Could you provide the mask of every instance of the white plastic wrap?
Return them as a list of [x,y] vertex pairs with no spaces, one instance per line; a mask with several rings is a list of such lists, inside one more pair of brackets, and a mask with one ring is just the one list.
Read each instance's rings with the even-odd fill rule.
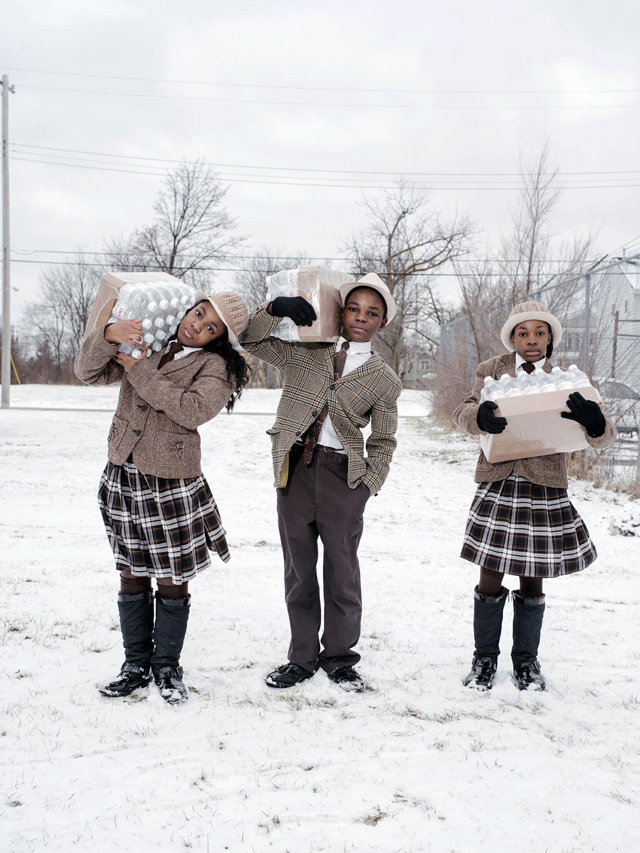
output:
[[354,279],[351,274],[321,266],[313,266],[280,271],[267,277],[268,299],[271,301],[280,296],[288,297],[301,296],[308,300],[316,311],[317,319],[311,327],[307,326],[298,327],[288,318],[284,318],[272,335],[283,340],[298,342],[334,342],[338,340],[341,330],[341,319],[342,305],[339,292],[339,286]]
[[[150,343],[147,356],[154,352],[158,352],[166,346],[167,342],[175,333],[179,324],[186,312],[195,302],[195,290],[180,281],[159,281],[155,282],[128,282],[121,287],[109,321],[142,319],[142,343]],[[141,348],[128,345],[121,345],[118,350],[139,359],[142,353]]]

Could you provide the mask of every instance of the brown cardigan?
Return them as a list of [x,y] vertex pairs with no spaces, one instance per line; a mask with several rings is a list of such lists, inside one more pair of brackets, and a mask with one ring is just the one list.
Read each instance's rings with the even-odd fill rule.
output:
[[[475,473],[475,482],[494,482],[504,479],[512,472],[527,478],[532,482],[540,485],[558,488],[566,488],[568,484],[566,469],[566,454],[563,453],[496,463],[489,463],[481,449]],[[506,355],[494,357],[480,364],[477,369],[474,386],[469,396],[458,406],[453,416],[454,422],[462,429],[472,435],[481,435],[482,431],[477,423],[480,396],[486,375],[497,379],[505,373],[515,377],[515,352]],[[617,433],[616,427],[610,419],[606,418],[605,430],[602,436],[592,437],[585,433],[589,446],[599,449],[607,448],[614,443]],[[547,360],[543,367],[545,372],[550,373],[553,365]]]
[[116,413],[108,435],[108,460],[119,466],[131,456],[133,464],[143,473],[164,478],[194,478],[201,474],[200,437],[196,428],[212,419],[230,399],[232,389],[226,378],[226,363],[219,355],[202,350],[169,362],[158,370],[161,352],[140,361],[127,373],[113,358],[119,346],[104,340],[104,325],[92,332],[83,343],[75,359],[75,373],[84,384],[104,385],[122,381]]

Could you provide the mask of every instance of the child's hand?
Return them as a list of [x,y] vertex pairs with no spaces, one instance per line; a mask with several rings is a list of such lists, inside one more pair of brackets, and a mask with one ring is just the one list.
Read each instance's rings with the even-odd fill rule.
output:
[[129,373],[133,366],[139,362],[145,360],[147,352],[149,348],[149,344],[145,344],[142,348],[142,353],[140,358],[136,359],[129,355],[119,352],[113,357],[113,360],[120,364],[124,369],[126,373]]
[[494,412],[498,407],[496,403],[491,401],[485,401],[480,405],[477,416],[477,423],[481,430],[490,434],[499,434],[503,432],[507,425],[506,418],[496,416]]
[[105,340],[111,343],[125,344],[135,346],[140,346],[142,342],[142,332],[141,319],[135,320],[121,320],[106,326],[104,334]]
[[570,394],[566,404],[571,412],[561,412],[561,417],[567,419],[573,420],[585,427],[588,434],[592,437],[598,437],[603,435],[606,427],[606,421],[605,417],[597,403],[591,400],[587,400],[578,392],[574,392]]
[[271,316],[280,317],[288,317],[298,326],[311,326],[313,322],[317,319],[315,310],[311,304],[301,296],[295,297],[278,297],[269,305]]

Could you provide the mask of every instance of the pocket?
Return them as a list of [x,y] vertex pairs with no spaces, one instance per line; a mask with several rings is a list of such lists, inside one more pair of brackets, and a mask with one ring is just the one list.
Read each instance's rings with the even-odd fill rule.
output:
[[116,451],[118,448],[127,430],[129,422],[114,415],[112,421],[107,438],[109,451]]
[[159,462],[164,466],[180,462],[193,463],[199,460],[200,454],[200,439],[198,433],[193,431],[161,430],[160,429],[156,443],[156,455]]

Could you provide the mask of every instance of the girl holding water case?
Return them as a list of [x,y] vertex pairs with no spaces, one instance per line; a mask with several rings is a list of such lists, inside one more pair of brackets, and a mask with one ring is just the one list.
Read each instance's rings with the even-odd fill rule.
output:
[[[141,346],[142,326],[138,320],[124,320],[96,328],[85,340],[75,360],[76,375],[86,384],[99,385],[121,382],[118,405],[108,436],[108,461],[99,484],[99,505],[120,578],[118,606],[126,659],[117,678],[99,689],[104,696],[126,696],[154,680],[166,702],[174,705],[187,699],[180,659],[190,608],[189,582],[210,565],[209,550],[214,550],[225,563],[230,557],[217,506],[201,468],[200,438],[196,428],[215,417],[224,406],[230,411],[247,381],[247,365],[237,349],[237,337],[247,324],[249,314],[241,298],[232,292],[209,295],[194,291],[195,305],[186,313],[167,348],[146,358],[146,344],[139,361],[117,350],[121,344]],[[156,578],[155,615],[151,579]]]
[[[475,648],[471,671],[464,680],[464,685],[481,690],[491,689],[496,671],[504,608],[509,592],[503,585],[504,573],[519,577],[519,592],[513,592],[513,643],[512,647],[513,679],[520,690],[546,688],[537,657],[545,605],[542,579],[557,577],[585,569],[598,556],[586,526],[567,496],[566,454],[562,453],[490,464],[481,450],[475,476],[478,486],[468,517],[461,557],[480,566],[480,578],[474,592],[474,630]],[[479,402],[485,376],[497,379],[505,373],[516,377],[520,372],[551,371],[550,356],[561,340],[562,326],[556,317],[541,303],[525,302],[514,307],[502,329],[501,339],[509,354],[489,359],[478,366],[473,390],[454,412],[454,422],[470,435],[497,434],[505,429],[507,420],[495,414],[496,402]],[[573,392],[567,401],[569,411],[561,413],[561,417],[576,421],[584,431],[590,447],[606,448],[615,442],[616,428],[595,402],[585,400],[579,392]]]

